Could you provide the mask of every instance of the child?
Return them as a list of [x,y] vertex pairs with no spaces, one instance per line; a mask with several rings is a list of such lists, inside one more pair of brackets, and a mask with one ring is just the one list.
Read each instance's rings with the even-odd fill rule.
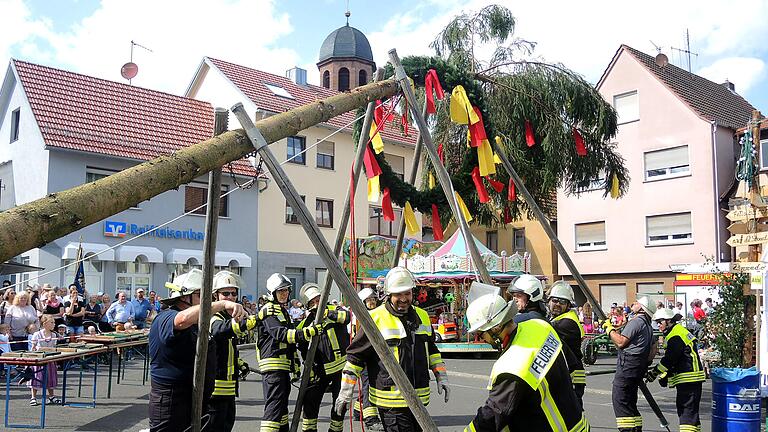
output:
[[10,336],[10,326],[7,324],[0,324],[0,354],[10,351],[10,346],[9,342]]
[[38,330],[37,325],[34,323],[30,324],[26,327],[28,346],[28,348],[27,346],[28,351],[34,351],[32,339],[32,337]]
[[[57,368],[55,363],[51,362],[43,366],[34,366],[35,376],[27,385],[31,390],[30,406],[36,406],[39,404],[36,398],[37,390],[43,388],[44,371],[47,370],[47,374],[46,385],[48,393],[47,403],[54,404],[60,404],[61,400],[55,397],[53,392],[58,383],[57,376]],[[57,334],[54,331],[55,320],[50,316],[44,315],[41,319],[42,330],[35,332],[32,336],[33,351],[45,347],[55,347],[57,338]]]
[[68,327],[64,324],[59,324],[57,327],[57,340],[56,345],[63,345],[68,343],[67,328]]

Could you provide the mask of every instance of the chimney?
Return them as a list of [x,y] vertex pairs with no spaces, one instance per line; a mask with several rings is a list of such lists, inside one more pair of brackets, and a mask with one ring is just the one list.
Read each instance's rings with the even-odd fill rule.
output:
[[286,76],[290,79],[296,84],[304,86],[308,85],[307,84],[307,71],[303,69],[298,67],[293,68],[286,71]]
[[721,85],[725,87],[730,90],[730,91],[735,93],[735,85],[728,80],[726,79],[727,80],[723,83]]

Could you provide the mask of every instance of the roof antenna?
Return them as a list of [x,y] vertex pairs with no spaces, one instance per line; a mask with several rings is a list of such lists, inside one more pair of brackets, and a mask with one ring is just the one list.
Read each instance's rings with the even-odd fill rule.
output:
[[686,48],[682,49],[671,47],[671,49],[676,51],[682,56],[682,54],[687,54],[687,68],[689,73],[691,73],[691,56],[692,54],[697,57],[699,53],[694,53],[690,51],[690,41],[689,32],[686,28]]
[[132,79],[137,75],[138,71],[138,67],[133,61],[133,51],[134,45],[144,49],[149,52],[153,52],[152,50],[146,47],[131,40],[130,61],[122,66],[121,70],[121,74],[125,79],[129,80],[129,85],[131,85]]
[[345,13],[346,21],[346,25],[349,26],[349,18],[351,15],[351,13],[349,9],[349,0],[346,1],[347,7],[347,9]]
[[666,66],[669,62],[668,57],[664,54],[662,52],[662,47],[661,47],[657,45],[651,40],[649,40],[651,44],[655,47],[657,51],[657,55],[655,57],[655,62],[657,66],[662,67]]

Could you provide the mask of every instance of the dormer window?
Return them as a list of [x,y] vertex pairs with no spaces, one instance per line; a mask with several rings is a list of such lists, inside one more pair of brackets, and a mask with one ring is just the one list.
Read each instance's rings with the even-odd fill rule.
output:
[[266,83],[264,83],[264,84],[274,95],[290,99],[295,99],[287,90],[282,87],[278,85]]

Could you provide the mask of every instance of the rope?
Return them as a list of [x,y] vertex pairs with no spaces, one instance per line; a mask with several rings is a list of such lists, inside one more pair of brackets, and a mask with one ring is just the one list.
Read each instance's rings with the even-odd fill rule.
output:
[[[179,215],[153,228],[135,236],[124,240],[114,245],[92,254],[75,260],[68,264],[46,271],[35,276],[31,276],[26,281],[18,282],[7,287],[8,289],[15,288],[23,283],[27,284],[40,278],[65,269],[71,265],[76,265],[80,263],[91,259],[95,256],[102,254],[140,238],[148,235],[153,232],[166,226],[207,206],[207,202],[197,207]],[[220,199],[225,197],[233,193],[238,190],[251,188],[262,172],[262,161],[260,157],[254,178],[243,184],[239,184],[234,178],[231,163],[229,163],[230,174],[236,186],[232,189],[220,195]],[[307,152],[310,149],[325,141],[331,137],[346,129],[353,124],[365,116],[361,115],[343,126],[337,129],[311,146],[280,163],[280,165],[284,165],[296,157]]]

